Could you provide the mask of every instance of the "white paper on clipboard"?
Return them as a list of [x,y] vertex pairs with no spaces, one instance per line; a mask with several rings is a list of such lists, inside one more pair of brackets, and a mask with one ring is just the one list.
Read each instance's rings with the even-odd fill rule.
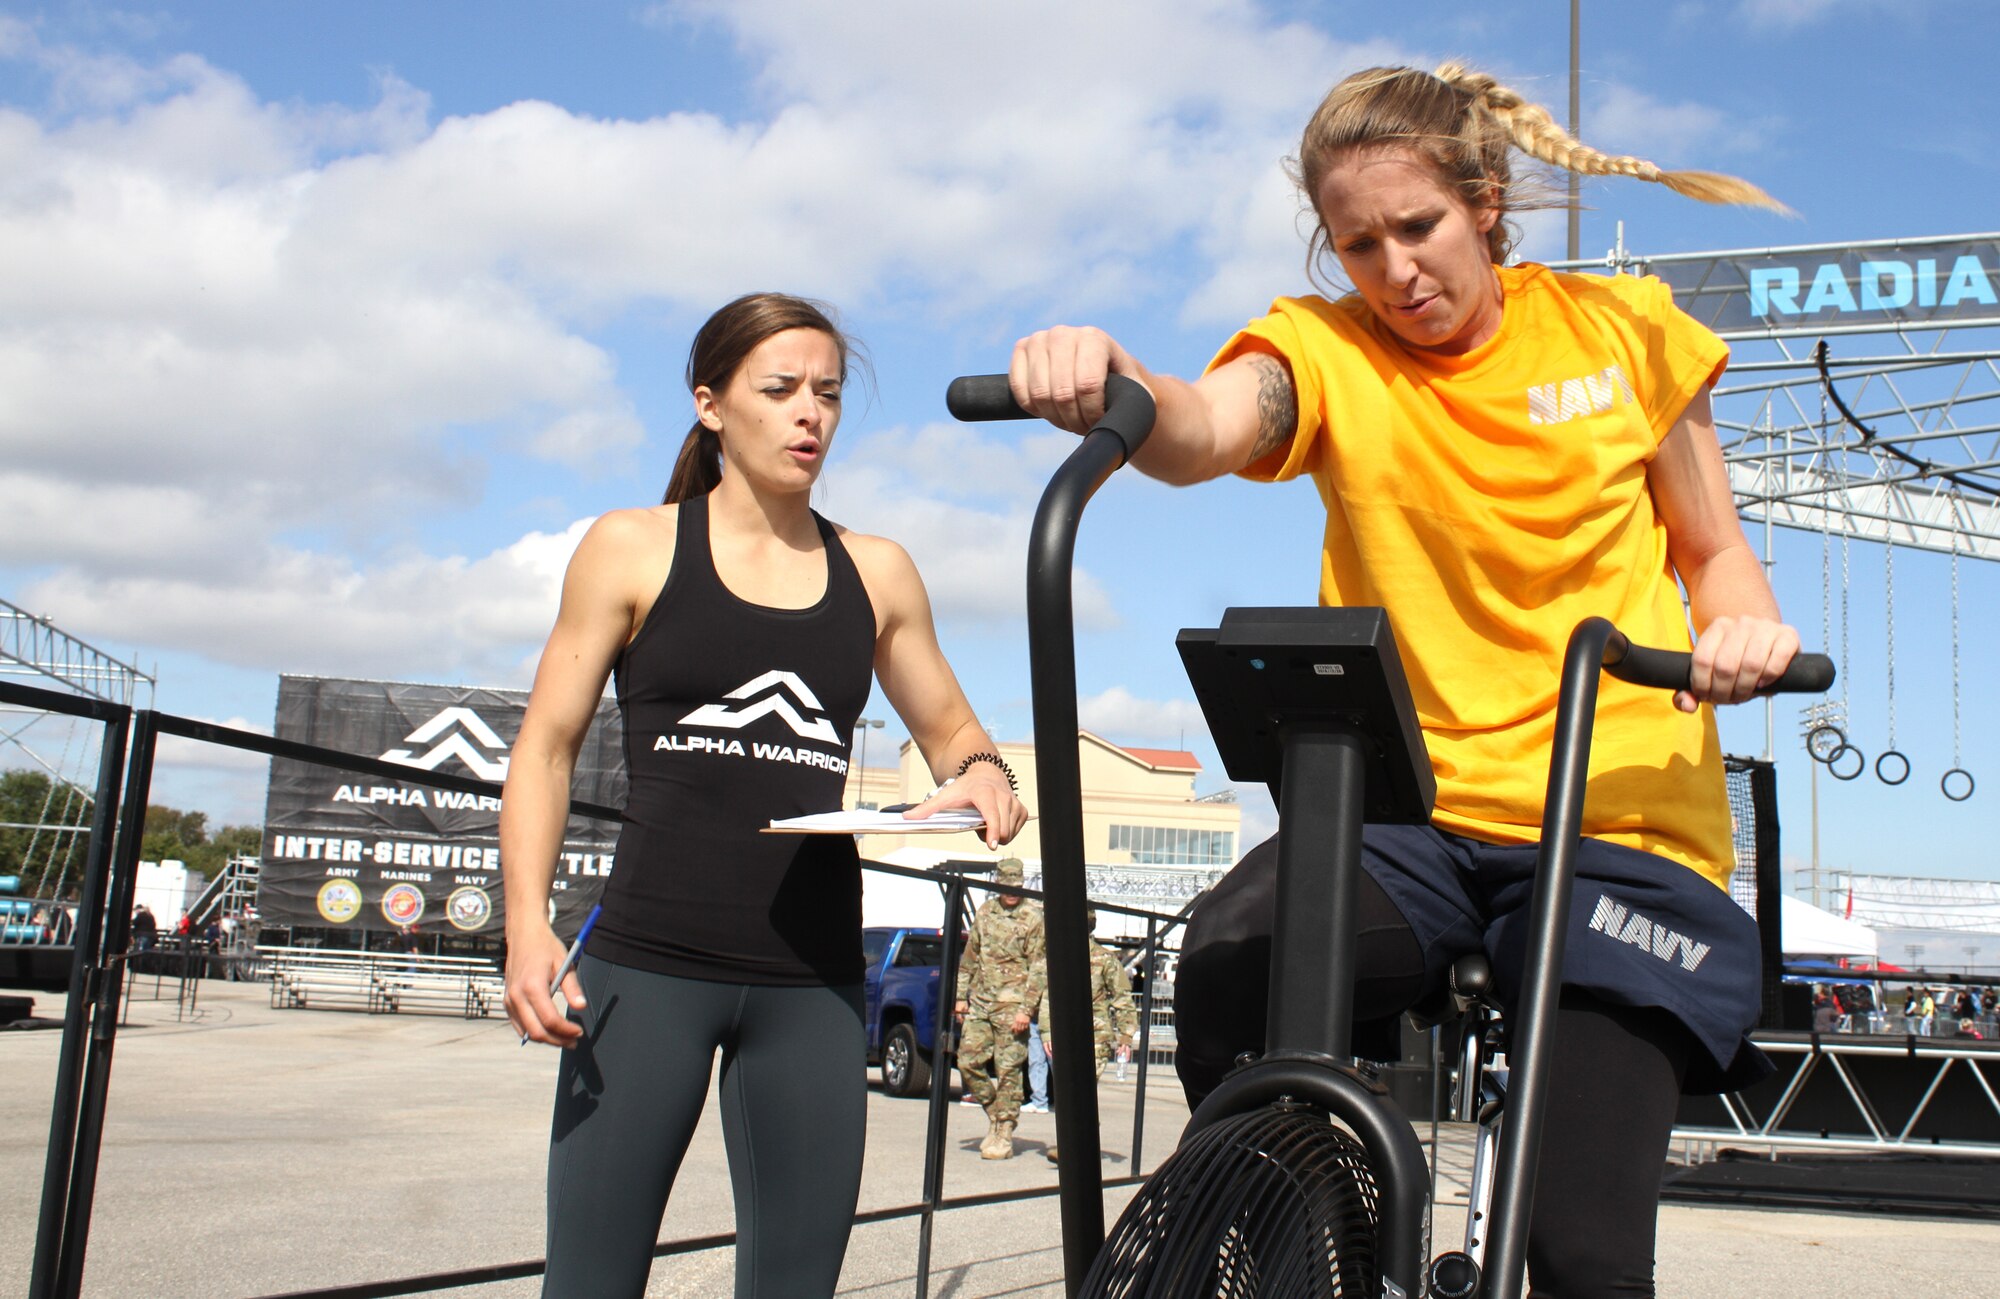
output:
[[827,834],[927,834],[963,832],[984,828],[983,816],[974,809],[944,809],[920,819],[908,819],[899,811],[865,810],[832,812],[773,820],[764,833]]

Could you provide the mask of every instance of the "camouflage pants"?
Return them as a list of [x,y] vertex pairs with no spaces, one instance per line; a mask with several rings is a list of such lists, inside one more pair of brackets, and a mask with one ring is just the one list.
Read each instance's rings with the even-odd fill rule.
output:
[[992,1121],[1017,1121],[1024,1092],[1023,1084],[1028,1053],[1026,1031],[1014,1032],[1013,1024],[1019,1012],[1015,1007],[970,1010],[964,1020],[958,1054],[958,1066],[965,1084]]

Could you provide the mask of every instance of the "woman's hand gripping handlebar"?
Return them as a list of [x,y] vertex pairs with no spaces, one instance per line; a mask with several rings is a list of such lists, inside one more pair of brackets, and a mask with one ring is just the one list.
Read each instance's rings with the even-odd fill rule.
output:
[[[1690,691],[1694,653],[1633,645],[1624,634],[1612,629],[1606,644],[1603,659],[1604,670],[1618,679],[1643,686],[1676,691]],[[1753,694],[1818,693],[1828,690],[1835,680],[1835,665],[1829,656],[1816,653],[1797,653],[1778,677],[1759,686]]]
[[[1130,461],[1151,431],[1157,412],[1152,395],[1138,381],[1113,373],[1105,378],[1106,409],[1090,431],[1110,431],[1124,444],[1124,459]],[[1032,419],[1037,416],[1021,407],[1013,397],[1006,374],[961,376],[950,383],[946,396],[947,409],[955,418],[967,422]]]

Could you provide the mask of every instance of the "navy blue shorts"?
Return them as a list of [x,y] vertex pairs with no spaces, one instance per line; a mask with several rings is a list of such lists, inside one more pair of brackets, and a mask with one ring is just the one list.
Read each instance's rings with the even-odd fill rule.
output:
[[[1736,1090],[1771,1073],[1771,1063],[1746,1038],[1761,1014],[1761,956],[1757,924],[1729,895],[1684,865],[1635,849],[1587,838],[1580,844],[1561,980],[1612,1004],[1663,1008],[1681,1020],[1702,1049],[1691,1054],[1685,1090],[1693,1094]],[[1363,865],[1403,913],[1423,951],[1426,987],[1439,986],[1456,957],[1483,949],[1492,963],[1501,1006],[1514,1005],[1522,984],[1538,845],[1494,845],[1422,826],[1370,826],[1363,831]]]

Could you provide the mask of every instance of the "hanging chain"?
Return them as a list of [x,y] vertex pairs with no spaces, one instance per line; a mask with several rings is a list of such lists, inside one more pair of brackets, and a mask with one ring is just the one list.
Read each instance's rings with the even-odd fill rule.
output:
[[[1841,548],[1842,568],[1842,589],[1840,642],[1841,646],[1840,675],[1842,686],[1842,711],[1844,716],[1852,718],[1848,707],[1851,696],[1851,675],[1849,671],[1849,633],[1851,600],[1850,557],[1850,531],[1844,523]],[[1842,489],[1843,504],[1848,510],[1852,508],[1844,482]]]
[[1961,697],[1960,642],[1959,533],[1958,494],[1954,492],[1948,499],[1952,520],[1950,563],[1951,601],[1952,701],[1953,741],[1953,768],[1962,767],[1961,752],[1960,701]]
[[[1830,538],[1823,528],[1822,546],[1822,632],[1819,644],[1825,646],[1831,643],[1830,610]],[[1823,512],[1823,518],[1830,517],[1831,510],[1829,505]]]
[[1892,537],[1885,545],[1886,678],[1887,696],[1886,705],[1888,728],[1887,746],[1892,751],[1895,747],[1896,720],[1894,691],[1895,679],[1895,647],[1894,626],[1895,606],[1894,583],[1894,545]]

